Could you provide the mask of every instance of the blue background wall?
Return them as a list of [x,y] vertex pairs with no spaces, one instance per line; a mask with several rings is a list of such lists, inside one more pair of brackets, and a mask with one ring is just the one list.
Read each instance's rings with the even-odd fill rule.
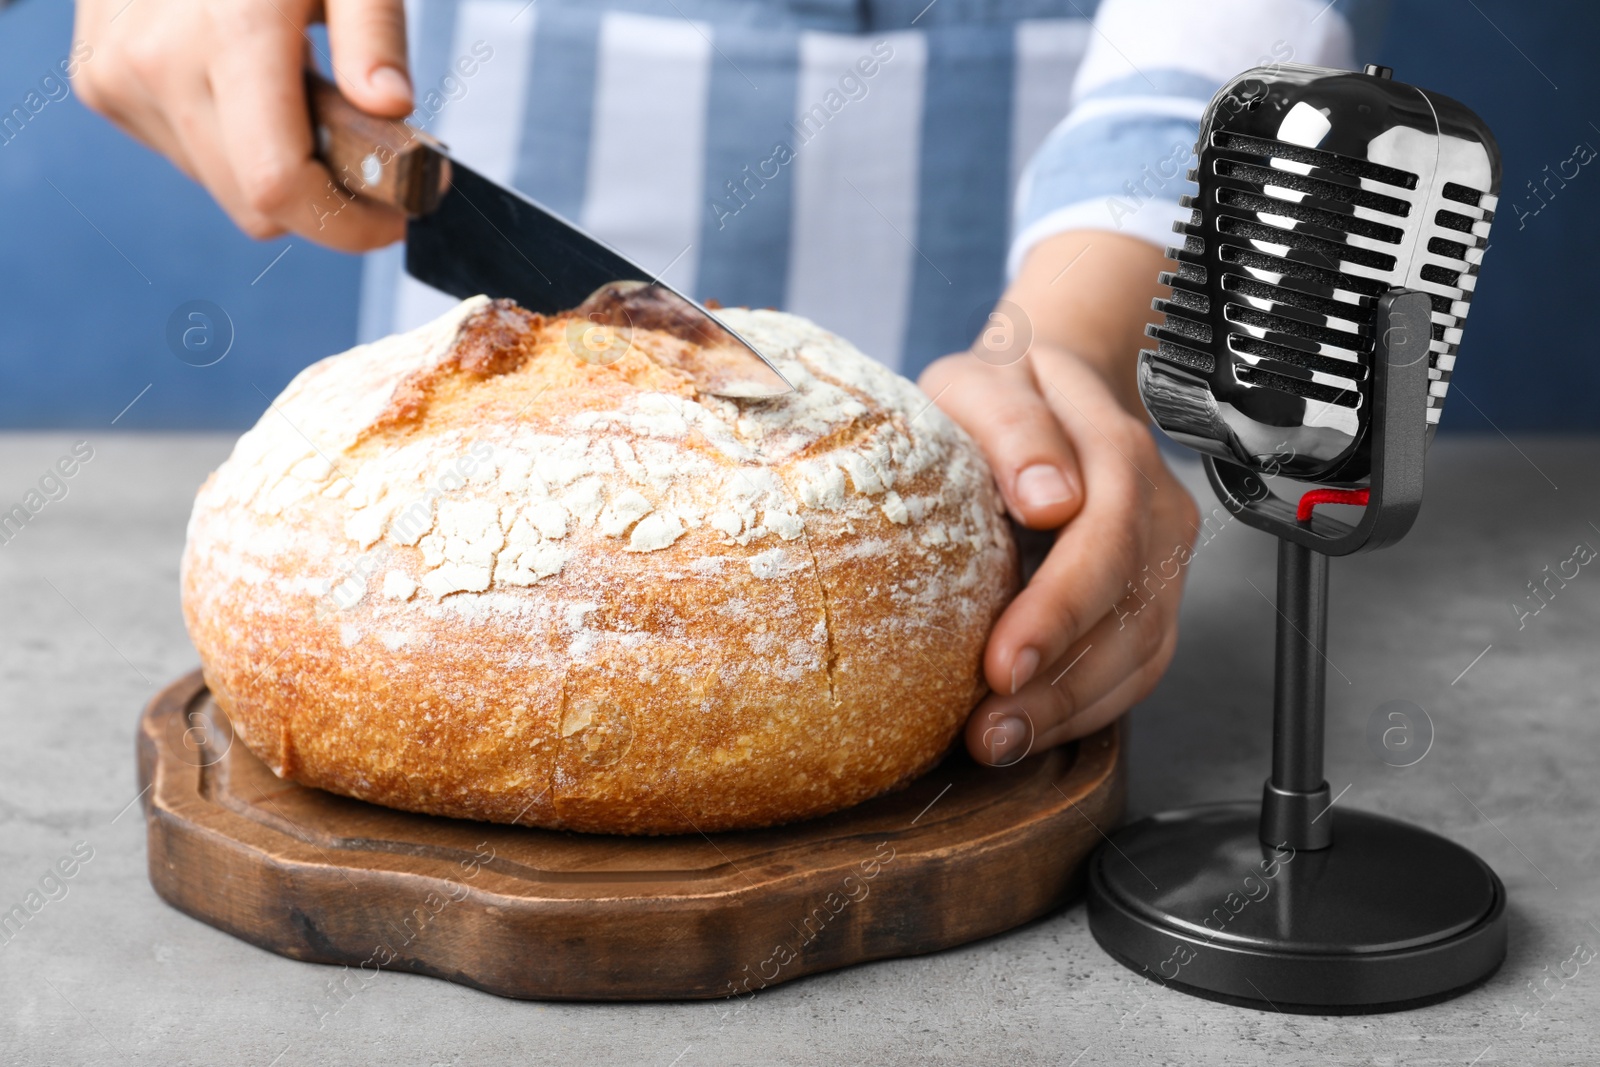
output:
[[[241,236],[199,187],[70,98],[48,104],[0,154],[0,427],[105,426],[120,415],[118,428],[239,428],[249,425],[301,366],[355,342],[361,261],[322,250],[295,237],[260,244]],[[1504,194],[1444,425],[1446,430],[1559,431],[1600,428],[1600,370],[1581,324],[1600,235],[1600,159],[1540,204],[1526,185],[1569,158],[1580,141],[1600,148],[1600,131],[1590,121],[1600,84],[1600,5],[1589,2],[1527,4],[1508,0],[1396,0],[1378,61],[1394,67],[1397,77],[1459,98],[1484,116],[1499,137],[1507,165]],[[72,8],[62,0],[23,0],[0,13],[0,113],[17,106],[68,51]],[[226,309],[233,325],[233,348],[222,362],[201,369],[175,359],[164,338],[171,312],[191,300],[208,300]]]

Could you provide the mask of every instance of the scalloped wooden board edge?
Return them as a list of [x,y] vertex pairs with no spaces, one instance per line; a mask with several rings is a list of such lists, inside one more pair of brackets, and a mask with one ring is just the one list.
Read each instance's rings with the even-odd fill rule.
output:
[[513,998],[563,1000],[703,999],[747,994],[794,978],[877,959],[928,953],[1003,932],[1060,907],[1077,893],[1089,854],[1124,815],[1125,771],[1121,724],[1004,769],[982,768],[958,750],[908,787],[827,817],[763,830],[667,837],[620,837],[471,822],[390,810],[278,779],[239,742],[196,671],[170,684],[149,703],[141,720],[137,744],[152,885],[166,902],[203,922],[290,958],[359,968],[365,976],[386,969],[427,974]]

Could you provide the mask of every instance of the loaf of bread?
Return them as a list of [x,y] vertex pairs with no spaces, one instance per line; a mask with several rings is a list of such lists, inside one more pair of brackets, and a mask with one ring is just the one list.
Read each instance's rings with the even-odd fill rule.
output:
[[383,805],[439,815],[607,833],[678,833],[764,826],[838,810],[906,782],[938,761],[984,690],[980,665],[987,632],[1017,585],[1016,554],[991,475],[973,441],[912,385],[822,329],[787,313],[727,309],[725,319],[775,360],[797,391],[776,400],[729,400],[697,391],[697,343],[660,328],[621,329],[597,349],[581,316],[543,317],[479,296],[424,327],[320,361],[299,374],[198,492],[181,571],[184,614],[211,690],[245,744],[281,777]]

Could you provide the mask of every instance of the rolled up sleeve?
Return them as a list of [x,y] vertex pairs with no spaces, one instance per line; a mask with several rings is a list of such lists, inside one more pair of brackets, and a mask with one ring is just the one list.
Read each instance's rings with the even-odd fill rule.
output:
[[1105,0],[1095,15],[1093,37],[1074,83],[1071,109],[1031,158],[1018,184],[1007,270],[1013,276],[1034,244],[1066,230],[1087,229],[1120,232],[1164,247],[1172,243],[1172,224],[1188,214],[1177,201],[1194,187],[1186,179],[1203,110],[1222,83],[1251,67],[1296,64],[1351,69],[1373,45],[1387,4],[1382,0],[1249,0]]

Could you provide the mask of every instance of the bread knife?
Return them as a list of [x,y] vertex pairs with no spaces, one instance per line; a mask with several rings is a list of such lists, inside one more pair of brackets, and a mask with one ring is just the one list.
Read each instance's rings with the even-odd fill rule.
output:
[[704,307],[542,205],[487,178],[450,157],[443,143],[407,123],[370,116],[345,99],[331,82],[314,72],[307,72],[307,90],[318,158],[328,167],[338,188],[329,191],[336,211],[339,198],[362,196],[399,208],[407,215],[405,262],[407,272],[424,283],[462,299],[480,294],[511,299],[532,312],[551,315],[582,308],[593,321],[616,328],[635,325],[629,307],[646,306],[650,325],[667,328],[712,350],[696,366],[697,384],[709,394],[756,400],[787,394],[793,388],[768,358]]

